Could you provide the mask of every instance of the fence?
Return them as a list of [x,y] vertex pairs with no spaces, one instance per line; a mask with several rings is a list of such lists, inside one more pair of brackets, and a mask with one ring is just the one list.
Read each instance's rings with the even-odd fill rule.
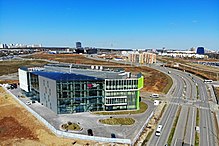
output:
[[33,110],[30,107],[20,100],[3,86],[2,87],[17,101],[27,110],[32,114],[46,126],[57,136],[61,137],[72,138],[84,140],[98,141],[101,142],[116,143],[120,143],[134,145],[135,141],[136,142],[143,131],[151,118],[153,116],[154,112],[153,111],[145,122],[143,126],[139,131],[138,133],[134,138],[132,142],[131,141],[130,139],[112,138],[101,137],[95,136],[90,136],[79,134],[70,133],[59,130],[58,130],[37,113]]
[[79,134],[70,133],[59,130],[58,130],[55,128],[42,117],[40,115],[30,108],[30,107],[20,100],[14,95],[4,87],[2,86],[13,98],[17,101],[27,110],[31,113],[39,120],[51,130],[56,136],[70,138],[85,140],[97,141],[101,142],[116,143],[130,144],[131,146],[131,140],[129,139],[113,138],[100,137],[96,136],[91,136]]
[[152,112],[145,122],[141,129],[140,129],[138,133],[135,137],[132,142],[132,144],[133,146],[138,139],[143,131],[147,125],[149,121],[152,117],[154,114],[154,112]]

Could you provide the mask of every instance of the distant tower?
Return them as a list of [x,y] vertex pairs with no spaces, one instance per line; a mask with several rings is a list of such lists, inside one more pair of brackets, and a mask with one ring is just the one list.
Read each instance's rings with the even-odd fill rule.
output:
[[164,47],[163,47],[161,52],[163,53],[166,52],[166,48]]
[[194,51],[194,53],[196,49],[194,48],[196,47],[192,47],[190,50],[190,51]]
[[197,55],[198,54],[204,55],[205,51],[204,52],[204,47],[198,47],[196,51]]
[[82,48],[81,42],[76,42],[76,47],[77,49]]

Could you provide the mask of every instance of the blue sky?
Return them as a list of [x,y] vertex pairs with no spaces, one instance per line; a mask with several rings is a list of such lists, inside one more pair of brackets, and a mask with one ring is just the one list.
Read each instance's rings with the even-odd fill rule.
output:
[[169,48],[188,49],[192,47],[203,46],[210,49],[219,49],[219,0],[0,0],[0,43],[12,43],[35,44],[43,44],[43,46],[67,46],[74,47],[76,41],[81,41],[83,46],[125,48],[160,48],[164,47]]

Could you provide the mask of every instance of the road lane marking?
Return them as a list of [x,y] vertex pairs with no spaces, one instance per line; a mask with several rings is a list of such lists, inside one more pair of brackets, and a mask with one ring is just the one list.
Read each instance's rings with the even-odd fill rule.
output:
[[163,132],[168,120],[169,120],[169,116],[171,115],[172,109],[174,106],[173,104],[170,108],[170,111],[164,124],[163,125],[163,130],[161,132],[160,136],[157,141],[155,145],[157,146],[160,138],[161,137]]
[[193,112],[192,113],[192,126],[190,127],[192,127],[190,139],[190,144],[193,145],[192,143],[193,131],[194,118],[194,108],[192,108]]

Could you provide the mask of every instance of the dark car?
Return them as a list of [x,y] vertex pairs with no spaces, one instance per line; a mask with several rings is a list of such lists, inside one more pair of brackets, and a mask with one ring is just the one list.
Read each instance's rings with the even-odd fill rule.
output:
[[111,133],[111,138],[116,138],[116,135],[113,133]]
[[92,129],[88,129],[87,132],[88,132],[88,136],[93,136],[93,132]]
[[17,84],[10,84],[10,88],[12,89],[16,89],[17,88]]
[[14,84],[11,85],[16,89],[17,89],[17,84],[16,83]]

